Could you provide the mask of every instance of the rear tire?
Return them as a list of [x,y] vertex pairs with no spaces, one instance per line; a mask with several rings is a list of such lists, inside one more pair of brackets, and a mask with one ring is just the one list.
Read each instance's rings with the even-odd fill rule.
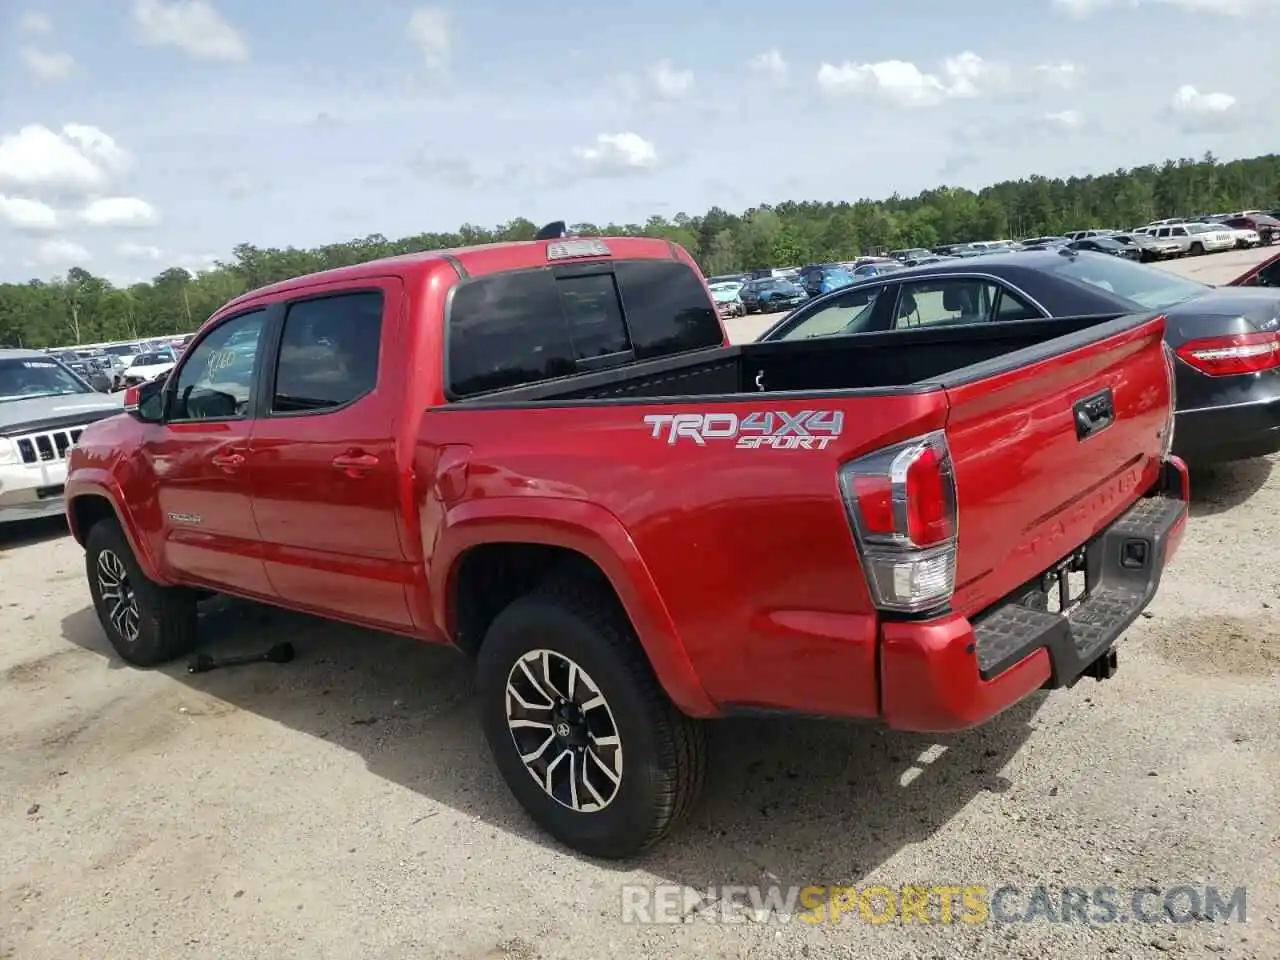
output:
[[554,581],[513,602],[493,621],[478,655],[477,678],[484,732],[499,770],[518,802],[539,826],[569,848],[590,856],[617,860],[632,856],[661,841],[694,805],[706,772],[706,746],[704,724],[684,716],[664,694],[628,621],[614,599],[577,581]]
[[111,645],[123,660],[134,666],[149,667],[164,663],[189,653],[198,644],[196,594],[184,588],[162,586],[147,578],[140,567],[118,522],[113,519],[98,521],[87,534],[85,548],[86,573],[95,610]]

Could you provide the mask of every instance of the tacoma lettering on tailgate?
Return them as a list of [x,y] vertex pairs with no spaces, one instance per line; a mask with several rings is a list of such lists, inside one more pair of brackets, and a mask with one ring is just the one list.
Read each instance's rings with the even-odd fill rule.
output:
[[704,447],[709,441],[733,440],[735,447],[740,449],[821,450],[841,435],[843,427],[843,412],[830,410],[794,412],[778,411],[753,412],[743,418],[734,413],[660,414],[644,416],[644,422],[651,428],[651,436],[673,445],[683,438]]

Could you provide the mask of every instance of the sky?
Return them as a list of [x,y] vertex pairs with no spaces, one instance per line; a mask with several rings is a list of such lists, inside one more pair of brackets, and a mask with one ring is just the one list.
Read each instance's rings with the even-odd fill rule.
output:
[[242,244],[307,247],[379,233],[390,238],[509,221],[623,222],[794,200],[878,199],[948,184],[973,188],[1035,174],[1066,177],[1211,152],[1224,159],[1274,152],[1280,88],[1280,0],[934,0],[865,4],[810,0],[797,10],[749,0],[560,1],[543,6],[508,0],[432,5],[386,0],[368,4],[318,0],[5,0],[0,5],[0,281],[50,277],[78,265],[121,284],[146,279],[173,265],[199,270]]

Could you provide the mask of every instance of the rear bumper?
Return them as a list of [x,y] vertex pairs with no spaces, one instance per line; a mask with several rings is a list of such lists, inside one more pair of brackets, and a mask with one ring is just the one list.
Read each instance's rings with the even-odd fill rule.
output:
[[1280,397],[1258,402],[1203,408],[1177,412],[1174,436],[1174,454],[1196,465],[1254,458],[1280,451]]
[[1167,464],[1158,495],[1142,499],[1086,546],[1086,566],[1090,587],[1088,597],[1065,615],[1036,610],[1011,601],[971,619],[956,615],[925,622],[895,622],[882,624],[880,650],[881,716],[891,728],[923,732],[961,731],[983,723],[1039,689],[1070,686],[1083,676],[1113,665],[1113,646],[1154,597],[1164,569],[1180,544],[1187,522],[1189,487],[1185,464],[1175,458]]

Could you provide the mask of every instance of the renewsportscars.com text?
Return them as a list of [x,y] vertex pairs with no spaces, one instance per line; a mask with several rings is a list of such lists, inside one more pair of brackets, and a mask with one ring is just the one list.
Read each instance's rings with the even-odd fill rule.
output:
[[700,889],[677,885],[626,885],[621,890],[622,922],[632,924],[656,924],[770,922],[816,924],[849,922],[879,924],[894,923],[944,924],[1045,923],[1096,925],[1135,923],[1246,922],[1247,890],[1243,887],[1227,888],[1199,885],[1118,887],[981,885],[831,886],[714,886]]

